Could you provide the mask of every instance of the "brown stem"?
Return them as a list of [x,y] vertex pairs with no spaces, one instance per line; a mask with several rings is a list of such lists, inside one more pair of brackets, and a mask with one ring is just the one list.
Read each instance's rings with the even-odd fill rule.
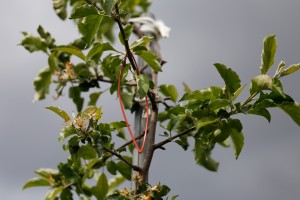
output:
[[160,148],[161,150],[163,146],[168,143],[173,141],[173,140],[177,138],[185,135],[194,130],[195,130],[195,126],[193,126],[190,128],[185,130],[180,133],[169,138],[158,143],[153,145],[154,150]]
[[104,150],[108,152],[117,157],[124,162],[129,166],[135,171],[137,171],[141,173],[142,171],[143,170],[139,167],[135,165],[134,165],[126,160],[126,159],[123,158],[123,156],[115,151],[108,149],[104,147],[103,148]]

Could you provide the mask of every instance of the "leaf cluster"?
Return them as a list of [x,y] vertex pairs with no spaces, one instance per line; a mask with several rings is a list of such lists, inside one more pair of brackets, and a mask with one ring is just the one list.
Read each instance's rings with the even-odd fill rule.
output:
[[[147,95],[151,101],[152,112],[156,112],[155,103],[162,103],[166,108],[158,114],[158,120],[165,131],[161,136],[161,141],[149,147],[152,151],[159,149],[165,149],[165,145],[170,142],[174,142],[185,150],[189,149],[192,143],[196,163],[211,171],[217,171],[219,163],[212,158],[212,152],[216,145],[227,147],[232,146],[236,159],[240,156],[244,143],[243,124],[235,115],[240,114],[261,116],[271,121],[270,108],[277,107],[287,113],[300,127],[300,105],[284,92],[281,78],[294,73],[300,69],[300,64],[296,64],[286,67],[284,61],[280,62],[274,75],[268,75],[269,71],[274,65],[277,46],[277,40],[275,35],[265,36],[261,58],[260,74],[252,78],[249,89],[249,97],[243,101],[237,101],[247,84],[242,84],[239,76],[232,68],[220,63],[213,64],[226,86],[213,86],[203,89],[193,90],[184,82],[184,94],[180,97],[175,86],[171,84],[156,85],[143,71],[148,66],[154,74],[162,72],[161,62],[156,54],[150,50],[149,46],[155,38],[151,36],[142,35],[136,23],[128,23],[130,18],[139,17],[146,12],[152,1],[146,0],[102,0],[98,1],[90,0],[53,0],[53,7],[58,17],[63,20],[70,18],[77,26],[80,37],[66,44],[56,44],[55,39],[40,25],[37,30],[38,36],[23,32],[24,37],[20,43],[29,52],[42,52],[48,57],[48,66],[42,69],[37,75],[34,81],[35,94],[34,101],[45,99],[49,92],[51,84],[55,85],[56,97],[62,96],[67,88],[69,98],[73,101],[79,114],[70,117],[64,110],[53,106],[46,107],[63,119],[66,124],[60,132],[59,141],[63,143],[63,149],[69,152],[70,156],[66,163],[58,164],[57,170],[43,168],[35,171],[38,177],[30,180],[24,185],[23,189],[38,186],[46,186],[50,188],[45,199],[73,199],[74,193],[82,199],[118,199],[122,200],[137,199],[162,199],[171,191],[168,186],[158,184],[154,186],[145,183],[141,175],[144,169],[132,164],[133,142],[127,139],[125,133],[126,122],[122,121],[107,123],[101,122],[102,112],[97,103],[103,92],[108,91],[113,95],[118,89],[118,83],[120,78],[120,89],[124,107],[132,112],[142,105]],[[137,186],[137,190],[115,189],[126,180],[132,180],[132,176]],[[135,61],[135,57],[139,57],[146,64],[139,69]],[[124,46],[125,51],[115,48],[113,44],[115,40]],[[125,143],[116,149],[115,144],[116,137],[120,139]],[[89,100],[86,107],[83,93],[89,93]],[[115,37],[114,26],[119,26],[118,37]],[[129,41],[134,33],[139,37],[133,41]],[[102,89],[105,84],[109,84],[108,89]],[[132,175],[132,170],[137,171],[136,175]],[[108,172],[112,178],[108,179]],[[176,195],[169,199],[176,199]],[[92,179],[97,180],[91,184]]]

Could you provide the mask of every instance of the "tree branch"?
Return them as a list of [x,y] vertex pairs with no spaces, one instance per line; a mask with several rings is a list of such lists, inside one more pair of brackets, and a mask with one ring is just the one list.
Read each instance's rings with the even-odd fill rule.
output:
[[[115,8],[116,16],[113,16],[113,18],[117,23],[124,42],[125,48],[127,55],[127,56],[132,67],[135,71],[137,71],[137,67],[134,60],[133,55],[131,52],[128,41],[126,38],[125,32],[121,21],[119,15],[119,9],[117,4],[115,4]],[[152,105],[152,110],[157,110],[157,106],[155,100],[155,96],[149,91],[148,90],[147,95],[149,98]]]
[[104,150],[108,152],[117,157],[124,162],[129,166],[135,171],[141,172],[142,170],[141,168],[135,165],[134,165],[126,160],[126,159],[123,158],[121,154],[120,154],[115,151],[108,149],[104,147],[103,148]]
[[193,126],[190,128],[185,130],[180,133],[169,138],[158,143],[153,145],[154,150],[155,149],[159,149],[158,148],[162,149],[162,147],[166,144],[171,142],[175,139],[179,137],[183,136],[194,130],[195,130],[195,126]]

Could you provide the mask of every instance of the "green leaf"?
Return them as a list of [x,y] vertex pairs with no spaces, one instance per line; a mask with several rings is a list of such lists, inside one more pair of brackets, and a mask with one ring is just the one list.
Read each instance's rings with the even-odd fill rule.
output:
[[85,146],[81,146],[78,152],[78,153],[82,158],[86,160],[90,160],[96,158],[97,156],[96,150],[90,145],[83,145]]
[[102,6],[104,10],[106,15],[110,15],[112,10],[112,9],[116,3],[118,1],[114,0],[103,0]]
[[102,173],[99,178],[97,183],[96,187],[92,189],[95,194],[95,195],[97,199],[98,200],[105,200],[105,198],[108,192],[109,188],[108,181],[106,175],[103,173]]
[[296,103],[285,103],[279,106],[279,107],[289,115],[298,126],[300,126],[300,104]]
[[[128,41],[131,34],[133,30],[133,25],[129,24],[128,24],[123,27],[125,36],[125,40]],[[120,31],[118,35],[118,36],[121,43],[125,46],[124,40],[122,35]]]
[[85,56],[81,50],[74,46],[68,45],[66,46],[60,46],[53,49],[55,51],[59,51],[73,55],[74,55],[83,60],[85,60]]
[[278,65],[277,69],[275,73],[275,77],[280,76],[280,75],[284,69],[286,65],[285,61],[281,61]]
[[170,97],[173,102],[176,102],[178,98],[178,95],[176,87],[173,85],[164,85],[166,84],[159,86],[159,91],[167,97]]
[[121,122],[114,122],[110,123],[111,128],[117,130],[128,126],[126,124],[124,121],[119,121]]
[[208,99],[213,100],[217,99],[217,97],[222,90],[217,92],[213,90],[217,90],[215,89],[217,88],[211,87],[209,88],[208,88],[200,90],[195,90],[191,92],[187,93],[185,93],[181,99],[178,101],[195,100],[199,100],[201,101],[210,100]]
[[92,15],[99,15],[99,13],[96,7],[92,5],[86,4],[85,4],[81,6],[76,8],[72,14],[71,13],[70,19],[73,19],[80,18]]
[[255,77],[251,80],[250,91],[250,93],[251,95],[255,93],[260,92],[263,90],[272,90],[272,78],[270,76],[266,75],[259,75]]
[[157,199],[161,198],[165,196],[169,193],[171,189],[167,186],[166,185],[162,185],[161,184],[160,189],[156,194],[154,198],[156,199],[157,197]]
[[133,105],[133,101],[134,95],[133,93],[121,92],[121,96],[123,104],[125,109],[130,109]]
[[104,51],[113,51],[118,52],[110,43],[106,42],[104,43],[99,43],[92,47],[91,49],[88,53],[86,57],[86,61],[88,61],[92,59],[95,55],[99,55],[101,56]]
[[185,93],[189,93],[192,92],[192,91],[188,85],[184,82],[183,81],[184,91]]
[[201,128],[210,124],[212,124],[218,121],[218,119],[215,119],[211,117],[203,117],[196,121],[196,125],[195,125],[197,130]]
[[68,137],[74,134],[76,134],[76,129],[71,125],[67,126],[65,126],[60,132],[60,136],[58,140],[61,142]]
[[23,185],[23,190],[31,187],[46,186],[50,186],[50,185],[49,181],[43,178],[33,178],[31,179],[25,183],[24,187]]
[[215,99],[217,100],[213,100],[208,106],[210,110],[217,110],[224,107],[231,105],[231,101],[226,99]]
[[90,97],[90,101],[88,103],[89,106],[95,106],[100,96],[103,92],[94,92],[96,93],[92,93],[88,96]]
[[270,68],[271,68],[274,63],[275,56],[277,47],[277,43],[276,36],[274,35],[269,35],[264,38],[264,46],[262,51],[261,60],[261,64],[260,71],[261,69],[261,74],[266,74]]
[[90,47],[94,39],[97,32],[98,32],[103,16],[101,15],[91,15],[81,19],[83,20],[79,22],[78,25],[79,30],[83,36],[83,38],[82,38],[86,43],[86,48]]
[[263,107],[256,107],[254,108],[253,108],[247,111],[248,114],[252,114],[261,116],[266,118],[268,121],[269,123],[271,120],[271,115],[267,109]]
[[46,94],[50,93],[49,92],[49,87],[51,83],[52,74],[49,67],[46,67],[42,69],[41,70],[35,78],[34,81],[34,85],[35,93],[33,102],[40,100],[45,99]]
[[135,41],[130,45],[130,49],[132,50],[137,47],[140,46],[145,46],[153,40],[153,37],[143,36],[143,37]]
[[51,73],[53,73],[59,70],[59,60],[56,56],[55,53],[52,53],[48,58],[48,63]]
[[109,180],[109,193],[108,191],[109,195],[111,193],[126,180],[122,175],[119,174],[115,176]]
[[201,141],[199,139],[195,139],[195,150],[194,148],[195,155],[195,159],[197,164],[202,166],[211,171],[217,171],[218,169],[219,163],[215,161],[215,160],[211,158],[210,154],[211,154],[210,150],[209,150],[202,148]]
[[58,115],[66,121],[64,122],[68,122],[70,121],[70,117],[69,116],[65,111],[60,108],[54,106],[50,106],[45,108],[48,109],[52,111]]
[[43,39],[39,37],[33,36],[23,32],[24,36],[23,40],[21,40],[20,45],[21,45],[27,50],[32,53],[33,52],[39,51],[43,51],[43,52],[47,53],[47,45]]
[[60,197],[60,199],[63,200],[73,200],[73,195],[71,191],[71,190],[72,189],[66,188],[61,192]]
[[58,175],[58,171],[53,169],[47,168],[43,168],[33,171],[38,175],[46,179],[47,179],[52,176],[54,175]]
[[69,97],[72,99],[76,106],[78,112],[81,112],[83,106],[84,100],[85,99],[80,96],[81,95],[81,91],[80,87],[70,87],[69,90]]
[[116,175],[117,171],[117,166],[115,162],[111,160],[109,161],[107,161],[106,166],[107,167],[107,171],[111,173],[112,175]]
[[239,77],[237,73],[230,68],[224,65],[219,63],[215,63],[214,65],[223,79],[225,83],[226,87],[232,95],[233,94],[241,87],[241,82]]
[[42,43],[43,41],[47,46],[47,47],[51,49],[52,48],[55,46],[55,40],[51,35],[49,32],[45,31],[43,27],[40,24],[37,30],[37,31],[42,39]]
[[169,199],[172,200],[176,200],[176,198],[180,195],[176,195],[174,196],[173,196]]
[[236,91],[233,95],[232,100],[233,101],[235,101],[239,96],[247,84],[245,84],[238,89]]
[[67,16],[67,1],[69,0],[53,0],[53,7],[56,13],[59,17],[60,19],[65,20]]
[[46,195],[45,200],[54,200],[57,195],[65,188],[65,186],[61,186],[59,187],[58,187],[52,190],[48,190],[47,194]]
[[136,76],[137,84],[137,88],[139,96],[141,99],[145,97],[146,96],[149,89],[149,85],[150,83],[148,78],[147,75],[143,74],[141,74]]
[[282,84],[279,78],[273,78],[272,81],[272,91],[277,93],[284,97],[285,95],[284,93]]
[[233,146],[236,157],[237,160],[238,158],[240,153],[244,145],[244,138],[243,133],[238,131],[235,129],[231,129],[231,136],[230,134],[233,144]]
[[[128,180],[131,180],[131,171],[132,173],[131,167],[127,165],[124,161],[120,161],[115,165],[117,165],[117,169],[120,173],[125,178]],[[129,157],[125,156],[122,157],[127,160],[127,161],[131,163],[132,161],[133,160]]]
[[299,70],[300,68],[300,63],[296,64],[294,64],[290,66],[286,69],[285,69],[280,73],[280,77],[282,77],[293,73]]
[[183,121],[186,117],[186,115],[182,114],[181,115],[177,115],[171,114],[170,119],[170,120],[167,126],[167,130],[171,131],[172,130],[177,128]]
[[157,61],[157,57],[156,54],[151,51],[144,50],[140,50],[138,51],[134,51],[134,53],[143,59],[155,72],[158,72],[162,71],[160,63]]

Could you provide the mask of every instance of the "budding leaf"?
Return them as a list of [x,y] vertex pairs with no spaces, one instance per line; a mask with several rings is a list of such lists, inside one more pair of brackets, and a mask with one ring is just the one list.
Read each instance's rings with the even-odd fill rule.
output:
[[272,90],[272,78],[270,76],[266,75],[259,75],[255,77],[251,80],[250,91],[250,93],[251,95],[257,92],[261,92],[263,90]]
[[277,47],[277,43],[276,36],[274,35],[269,35],[264,38],[264,44],[261,57],[261,64],[260,71],[261,69],[261,74],[266,74],[270,68],[271,68],[274,63],[275,56]]
[[300,68],[300,63],[296,64],[294,64],[290,66],[286,69],[284,70],[280,73],[280,77],[282,77],[293,73],[299,70]]
[[237,73],[230,68],[224,65],[219,63],[215,63],[214,65],[223,79],[225,83],[226,87],[229,91],[231,95],[232,94],[235,93],[241,86],[241,82],[239,77]]

